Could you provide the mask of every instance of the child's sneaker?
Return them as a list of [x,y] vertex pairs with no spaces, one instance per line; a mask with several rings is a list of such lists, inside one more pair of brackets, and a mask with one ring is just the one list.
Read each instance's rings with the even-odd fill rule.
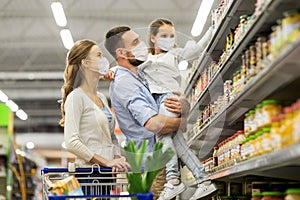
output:
[[199,185],[193,196],[192,196],[190,200],[195,200],[206,197],[212,197],[217,191],[218,190],[215,184],[212,183],[208,185],[206,185],[202,183],[203,184],[199,184]]
[[171,183],[167,183],[164,185],[164,189],[161,193],[158,199],[159,200],[169,200],[175,197],[181,193],[186,189],[185,185],[182,183],[181,183],[177,185],[172,185]]

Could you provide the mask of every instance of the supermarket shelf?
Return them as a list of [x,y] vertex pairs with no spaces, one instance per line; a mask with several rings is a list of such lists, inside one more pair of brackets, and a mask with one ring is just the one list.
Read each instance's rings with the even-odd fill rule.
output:
[[227,27],[235,27],[239,20],[238,17],[242,14],[249,13],[253,12],[254,8],[248,5],[254,5],[255,1],[253,0],[246,1],[238,0],[234,0],[230,6],[229,7],[226,13],[220,23],[217,27],[210,41],[204,51],[207,54],[202,54],[199,59],[198,67],[197,68],[189,80],[187,84],[187,86],[184,92],[186,94],[190,93],[193,86],[197,80],[198,77],[202,72],[207,64],[214,59],[218,59],[222,52],[222,48],[223,50],[225,46],[226,36],[228,31]]
[[250,175],[262,176],[266,177],[279,178],[293,180],[300,180],[300,174],[294,172],[299,171],[300,167],[300,143],[296,143],[283,149],[272,152],[268,154],[262,155],[236,164],[230,167],[211,174],[210,177],[211,179],[226,180],[232,179],[239,178]]
[[[247,84],[243,90],[216,115],[197,133],[192,137],[188,140],[188,145],[193,148],[201,148],[200,146],[192,145],[198,140],[203,140],[204,137],[209,134],[217,135],[218,133],[214,131],[213,127],[220,129],[222,129],[222,124],[224,130],[236,124],[239,118],[241,118],[245,112],[254,107],[260,102],[264,99],[282,88],[286,86],[295,80],[300,78],[300,74],[299,70],[300,60],[297,58],[300,54],[300,35],[297,40],[285,48],[277,58],[271,63],[256,76],[251,79]],[[222,132],[218,135],[223,136]]]
[[[231,79],[232,74],[240,67],[241,59],[241,55],[243,51],[252,41],[258,35],[267,31],[269,26],[265,25],[274,23],[277,19],[282,17],[282,12],[286,10],[291,9],[295,5],[295,1],[289,0],[284,1],[282,0],[277,1],[270,1],[268,5],[267,3],[260,15],[255,18],[249,30],[243,37],[239,43],[235,45],[235,47],[228,56],[225,62],[220,67],[217,73],[218,75],[213,78],[208,85],[191,109],[190,116],[188,120],[191,123],[195,123],[198,112],[200,107],[209,103],[213,98],[214,100],[220,95],[218,94],[223,91],[220,89],[221,85],[220,81],[224,80]],[[221,42],[215,38],[220,34],[216,33],[212,39],[216,44]],[[217,47],[210,43],[208,46],[208,50]],[[192,82],[188,87],[192,88]],[[220,30],[223,35],[224,31]],[[208,92],[212,90],[214,92]],[[240,6],[244,4],[239,4]]]

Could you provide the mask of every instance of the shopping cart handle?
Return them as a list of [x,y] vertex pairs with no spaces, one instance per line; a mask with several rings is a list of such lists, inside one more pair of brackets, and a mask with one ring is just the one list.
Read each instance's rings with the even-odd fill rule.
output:
[[[103,172],[112,172],[112,169],[110,168],[102,168],[95,167],[91,168],[76,168],[76,171],[74,172],[95,172],[99,171],[100,173]],[[68,172],[68,168],[44,168],[40,171],[45,174],[47,173],[60,172]]]

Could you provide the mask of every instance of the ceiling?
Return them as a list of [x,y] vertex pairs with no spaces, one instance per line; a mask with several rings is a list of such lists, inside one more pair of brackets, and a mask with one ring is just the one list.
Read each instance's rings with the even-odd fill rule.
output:
[[[57,26],[53,17],[50,6],[52,0],[0,0],[0,70],[0,88],[7,96],[18,104],[28,115],[28,120],[22,121],[16,117],[14,119],[14,135],[29,134],[38,134],[43,135],[46,141],[55,141],[47,138],[48,137],[52,138],[58,133],[62,134],[63,130],[58,124],[60,117],[60,106],[57,100],[61,98],[61,94],[60,89],[63,83],[63,72],[65,65],[65,59],[67,52],[62,43],[59,33],[61,28]],[[68,23],[67,26],[71,31],[74,41],[86,38],[94,40],[99,43],[101,48],[105,33],[110,28],[117,25],[129,25],[139,33],[144,40],[146,40],[147,32],[146,26],[154,19],[158,17],[163,17],[171,19],[175,24],[179,44],[191,37],[190,32],[200,4],[201,0],[190,0],[186,1],[178,0],[78,0],[62,0]],[[100,81],[99,86],[99,90],[108,96],[108,90],[109,82],[105,81]],[[39,140],[43,140],[39,136]]]

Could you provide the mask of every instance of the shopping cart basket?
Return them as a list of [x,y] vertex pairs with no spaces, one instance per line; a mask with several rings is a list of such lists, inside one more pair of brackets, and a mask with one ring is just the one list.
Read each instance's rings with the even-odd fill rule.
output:
[[[92,168],[76,168],[75,172],[69,172],[67,168],[43,168],[41,171],[42,178],[43,196],[43,200],[54,200],[77,199],[105,200],[108,199],[116,199],[125,200],[133,198],[140,200],[153,200],[153,193],[141,194],[119,194],[127,191],[127,187],[128,185],[125,173],[119,173],[112,172],[110,168],[102,168],[95,166],[90,167]],[[70,195],[56,195],[49,192],[48,187],[49,182],[55,183],[57,181],[62,180],[72,175],[76,177],[84,194],[80,196]]]

